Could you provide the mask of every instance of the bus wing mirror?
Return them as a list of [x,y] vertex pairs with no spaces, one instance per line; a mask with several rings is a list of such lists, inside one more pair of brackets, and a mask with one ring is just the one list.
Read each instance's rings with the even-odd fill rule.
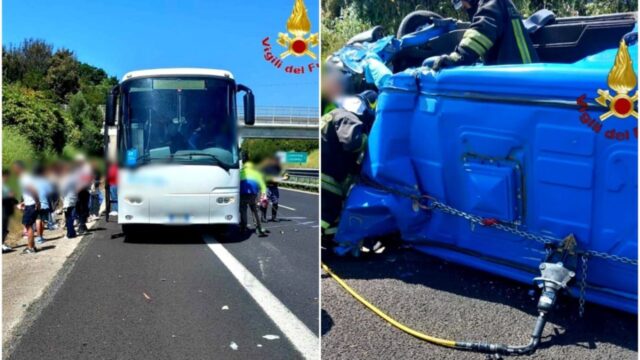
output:
[[238,85],[238,90],[246,92],[243,97],[244,117],[244,123],[247,125],[254,125],[255,121],[255,101],[253,93],[249,87],[242,85]]
[[117,88],[118,87],[114,87],[107,96],[106,106],[105,113],[105,121],[108,126],[114,126],[116,121],[115,117],[116,111]]

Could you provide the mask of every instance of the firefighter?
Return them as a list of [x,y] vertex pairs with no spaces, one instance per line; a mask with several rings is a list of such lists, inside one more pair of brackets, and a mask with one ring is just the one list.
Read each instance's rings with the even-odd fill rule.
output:
[[266,193],[266,186],[261,173],[254,169],[253,163],[249,161],[243,161],[243,165],[240,174],[240,228],[243,233],[247,231],[247,206],[251,210],[256,226],[256,233],[260,236],[266,236],[267,232],[262,226],[258,212],[258,199],[264,198]]
[[456,10],[464,9],[471,20],[471,25],[464,33],[463,38],[452,53],[428,58],[423,62],[423,66],[429,67],[436,71],[448,67],[474,64],[481,58],[485,65],[508,64],[525,64],[539,61],[537,55],[522,21],[521,16],[511,0],[451,0]]
[[367,135],[371,128],[375,115],[375,104],[378,96],[374,91],[368,90],[356,96],[344,97],[333,101],[340,106],[324,115],[321,122],[322,159],[321,164],[321,194],[322,198],[321,223],[323,242],[332,239],[336,231],[343,204],[349,190],[360,170],[367,141]]

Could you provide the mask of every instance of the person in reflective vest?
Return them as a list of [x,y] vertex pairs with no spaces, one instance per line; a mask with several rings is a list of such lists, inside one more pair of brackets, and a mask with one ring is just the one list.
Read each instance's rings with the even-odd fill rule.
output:
[[261,173],[254,169],[253,163],[245,161],[240,172],[240,227],[242,232],[247,232],[247,207],[251,210],[256,226],[255,231],[261,236],[266,236],[267,232],[263,229],[258,212],[258,199],[265,197],[266,191],[266,186]]
[[429,67],[437,71],[443,68],[457,66],[474,64],[481,59],[486,65],[507,64],[524,64],[537,62],[538,58],[529,35],[524,26],[519,12],[511,0],[451,0],[456,10],[466,10],[471,20],[471,24],[465,32],[460,42],[452,53],[428,58],[423,62],[423,66]]
[[271,203],[271,221],[276,223],[279,204],[279,188],[278,186],[280,182],[288,180],[289,176],[288,174],[284,173],[279,158],[274,155],[266,160],[262,166],[261,173],[263,174],[267,189],[266,196],[260,207],[263,222],[267,222],[267,212],[269,203]]
[[337,108],[324,115],[321,120],[321,194],[322,198],[321,213],[321,224],[323,240],[333,237],[336,232],[344,201],[360,170],[367,142],[367,135],[374,121],[377,96],[376,92],[368,90],[356,96],[344,97],[336,100]]

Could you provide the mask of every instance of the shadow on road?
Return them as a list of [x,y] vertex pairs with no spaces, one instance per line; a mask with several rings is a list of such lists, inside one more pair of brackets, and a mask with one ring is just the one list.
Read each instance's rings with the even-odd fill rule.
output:
[[[505,305],[530,314],[533,320],[537,315],[536,304],[538,293],[532,294],[533,287],[469,268],[444,261],[411,249],[390,249],[379,255],[372,255],[356,258],[349,256],[339,257],[326,250],[322,250],[322,261],[332,268],[336,274],[346,280],[353,279],[371,280],[376,279],[395,279],[411,284],[416,284],[466,297]],[[568,345],[589,344],[586,348],[595,348],[596,341],[600,343],[606,342],[631,350],[637,351],[637,316],[593,304],[587,304],[584,319],[578,316],[578,300],[564,295],[558,302],[558,308],[551,314],[551,321],[562,329],[556,329],[554,334],[543,338],[540,348],[546,348],[559,345]],[[331,319],[324,319],[328,314],[322,311],[322,327],[324,334],[331,326],[325,329],[325,324],[332,324]]]
[[[110,223],[106,226],[116,228],[114,232],[108,239],[119,239],[126,243],[137,244],[145,244],[168,245],[172,244],[193,245],[202,245],[205,241],[205,236],[210,236],[220,243],[235,243],[244,241],[250,238],[255,232],[251,231],[240,233],[238,226],[222,226],[218,225],[202,226],[173,226],[161,225],[145,226],[137,228],[134,234],[125,234],[120,225],[114,223]],[[100,228],[106,230],[108,228]]]
[[154,225],[152,226],[143,226],[136,229],[135,233],[129,234],[122,232],[119,237],[126,243],[139,244],[155,244],[157,245],[168,244],[194,245],[192,244],[202,245],[204,242],[203,235],[209,231],[206,227],[196,226],[178,226]]
[[329,314],[328,312],[323,309],[321,311],[321,335],[324,335],[330,331],[334,324],[334,322],[332,318]]
[[53,245],[44,245],[42,246],[35,246],[37,247],[37,251],[38,253],[49,250],[53,249],[57,246]]

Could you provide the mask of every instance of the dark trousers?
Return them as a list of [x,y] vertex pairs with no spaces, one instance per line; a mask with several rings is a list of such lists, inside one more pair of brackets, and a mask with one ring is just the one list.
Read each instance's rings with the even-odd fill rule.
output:
[[[276,203],[272,203],[271,214],[271,220],[275,221],[277,217],[278,208],[278,204]],[[261,206],[260,209],[262,213],[262,217],[263,221],[266,221],[267,217],[268,206],[268,202],[265,206]]]
[[100,196],[98,192],[96,190],[96,193],[90,195],[90,214],[92,215],[99,216],[100,204]]
[[78,193],[78,197],[76,205],[76,214],[78,218],[79,225],[82,227],[85,227],[89,214],[89,208],[90,194],[88,189],[84,189]]
[[2,221],[2,242],[4,245],[8,231],[9,216],[6,212],[6,209],[3,208]]
[[65,219],[66,233],[67,238],[73,238],[77,236],[76,232],[74,228],[74,207],[69,207],[64,210]]
[[262,218],[265,222],[267,217],[268,203],[270,202],[272,206],[271,213],[271,218],[274,222],[277,216],[279,199],[279,190],[277,185],[267,186],[267,195],[268,201],[265,207],[261,206]]
[[261,225],[260,218],[258,212],[257,200],[257,196],[253,194],[242,194],[240,198],[240,226],[243,230],[247,228],[247,207],[251,210],[256,224],[256,229],[261,229]]

